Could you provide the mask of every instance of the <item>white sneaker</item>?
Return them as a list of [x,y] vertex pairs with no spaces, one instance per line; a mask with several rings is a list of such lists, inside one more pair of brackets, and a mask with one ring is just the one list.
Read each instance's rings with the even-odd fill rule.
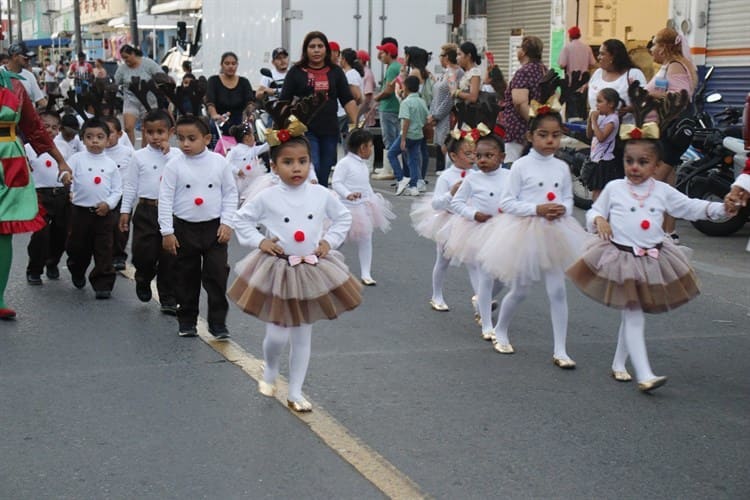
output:
[[403,192],[404,196],[418,196],[421,194],[418,188],[412,187],[407,187]]
[[417,182],[417,190],[421,193],[426,192],[427,188],[426,183],[423,179],[419,179]]
[[405,177],[398,181],[398,182],[395,193],[397,195],[401,195],[407,187],[410,181],[410,179]]
[[389,166],[385,167],[378,169],[376,169],[374,174],[372,175],[372,179],[377,180],[391,180],[396,178],[391,167]]

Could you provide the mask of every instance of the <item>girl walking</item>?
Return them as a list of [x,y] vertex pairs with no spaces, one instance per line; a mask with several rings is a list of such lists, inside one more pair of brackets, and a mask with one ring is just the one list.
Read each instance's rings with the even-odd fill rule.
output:
[[229,152],[227,156],[227,161],[231,164],[232,173],[235,178],[239,194],[240,202],[244,201],[247,197],[247,192],[251,185],[266,173],[265,166],[259,156],[268,152],[270,147],[267,143],[256,145],[254,130],[251,122],[243,122],[242,124],[232,126],[229,131],[230,135],[234,137],[237,143]]

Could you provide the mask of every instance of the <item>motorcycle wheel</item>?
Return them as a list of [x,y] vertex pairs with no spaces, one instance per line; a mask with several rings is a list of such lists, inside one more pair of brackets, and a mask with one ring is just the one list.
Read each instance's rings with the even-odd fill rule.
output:
[[[746,222],[750,213],[750,208],[746,207],[739,211],[739,213],[733,217],[721,222],[714,222],[706,220],[696,221],[692,221],[691,224],[702,233],[711,236],[727,236],[736,232],[742,228]],[[723,197],[706,190],[699,193],[697,189],[690,192],[691,197],[703,199],[709,201],[714,201],[723,202]]]
[[579,177],[571,172],[571,179],[573,191],[574,205],[579,208],[585,210],[590,209],[593,203],[592,194],[590,190],[584,186]]

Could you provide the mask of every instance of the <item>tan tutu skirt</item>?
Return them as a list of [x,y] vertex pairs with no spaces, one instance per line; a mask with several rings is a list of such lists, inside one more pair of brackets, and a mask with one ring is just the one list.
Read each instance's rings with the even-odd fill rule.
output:
[[432,206],[432,196],[428,195],[422,197],[413,203],[410,214],[412,225],[418,235],[437,242],[437,236],[440,230],[448,223],[451,218],[452,214],[445,210],[435,210]]
[[506,283],[510,283],[518,278],[522,284],[540,280],[546,271],[555,270],[564,270],[580,256],[587,241],[592,238],[572,216],[565,216],[551,222],[541,217],[535,216],[524,217],[506,214],[500,217],[494,217],[487,222],[488,226],[484,233],[483,243],[477,254],[477,260],[486,271],[497,279]]
[[628,251],[619,249],[610,242],[598,239],[588,247],[582,257],[565,272],[573,283],[586,295],[598,302],[616,309],[639,308],[648,313],[662,313],[683,305],[699,294],[699,282],[684,252],[667,238],[664,242],[657,259],[647,256],[639,257]]
[[263,321],[282,326],[298,326],[302,324],[311,324],[322,319],[334,319],[342,313],[355,308],[361,303],[361,285],[349,272],[341,253],[332,251],[315,265],[311,265],[304,263],[294,266],[289,265],[287,260],[255,250],[236,264],[235,269],[238,275],[228,291],[228,296],[245,312],[257,317]]
[[481,223],[467,219],[459,215],[452,215],[448,223],[443,226],[438,233],[437,238],[437,242],[443,245],[443,251],[445,256],[451,259],[452,265],[465,264],[472,264],[478,262],[478,254],[487,236],[490,222],[494,220],[503,218],[502,215],[491,218],[489,222]]
[[374,193],[376,194],[360,203],[345,203],[345,205],[352,215],[352,222],[347,237],[347,241],[357,242],[372,234],[376,228],[385,233],[389,231],[391,226],[390,220],[395,219],[396,215],[392,210],[390,202],[384,199],[380,193]]

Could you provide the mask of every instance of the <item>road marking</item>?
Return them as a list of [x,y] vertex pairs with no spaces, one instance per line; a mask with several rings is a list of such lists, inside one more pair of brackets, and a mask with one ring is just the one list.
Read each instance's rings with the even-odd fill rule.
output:
[[[352,433],[321,406],[307,398],[313,404],[313,411],[309,413],[298,413],[288,410],[309,427],[323,442],[389,498],[398,499],[424,499],[429,497],[417,484],[399,470],[385,458]],[[263,367],[262,361],[246,351],[234,341],[218,341],[208,332],[207,323],[204,318],[199,317],[197,327],[199,338],[230,362],[235,365],[257,382],[262,379]],[[288,383],[284,377],[279,376],[275,399],[286,408],[286,398],[280,395],[287,395]],[[134,280],[134,267],[128,266],[121,274],[130,280]],[[158,303],[158,293],[155,282],[151,283],[153,299]]]

